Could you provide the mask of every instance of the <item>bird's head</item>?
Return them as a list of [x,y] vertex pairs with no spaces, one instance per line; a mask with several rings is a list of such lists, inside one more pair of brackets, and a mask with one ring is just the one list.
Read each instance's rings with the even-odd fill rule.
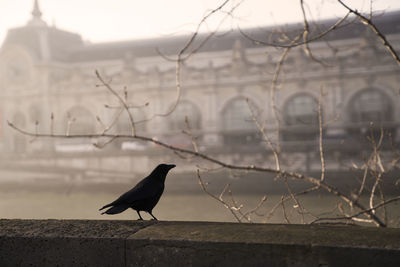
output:
[[177,166],[174,164],[161,164],[156,167],[158,168],[160,168],[158,169],[163,170],[167,172],[171,169]]
[[160,176],[161,176],[160,178],[164,180],[170,169],[171,169],[177,166],[173,164],[159,164],[153,171],[151,175],[151,176],[155,175],[155,177]]

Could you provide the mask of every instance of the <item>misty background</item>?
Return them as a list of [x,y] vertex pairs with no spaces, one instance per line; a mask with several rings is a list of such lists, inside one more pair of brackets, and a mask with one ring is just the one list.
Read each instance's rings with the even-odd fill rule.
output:
[[[278,179],[275,174],[224,169],[209,161],[160,146],[154,140],[185,150],[196,151],[232,165],[261,167],[274,169],[276,165],[275,151],[279,147],[281,169],[319,177],[321,173],[321,138],[323,145],[327,181],[349,194],[356,194],[365,177],[373,177],[366,184],[373,189],[375,170],[368,160],[374,143],[378,143],[383,166],[381,191],[390,196],[399,194],[397,145],[400,140],[399,122],[400,114],[399,67],[375,34],[351,16],[337,29],[311,43],[308,50],[295,46],[282,64],[283,48],[272,45],[289,40],[302,30],[304,17],[298,1],[232,1],[198,28],[199,23],[206,14],[217,7],[214,1],[149,1],[145,2],[107,1],[5,1],[0,2],[0,92],[1,96],[0,165],[0,218],[116,219],[137,219],[134,210],[115,216],[101,216],[98,209],[132,187],[160,163],[173,163],[178,166],[167,176],[165,193],[153,212],[160,220],[193,220],[236,221],[230,211],[202,190],[198,182],[203,182],[208,193],[223,197],[241,209],[252,210],[266,196],[256,213],[251,213],[252,221],[267,222],[301,222],[296,201],[288,204],[288,211],[275,212],[274,207],[290,195],[289,187],[297,192],[307,189],[307,185],[299,181]],[[374,11],[374,21],[398,52],[400,45],[400,3],[396,1],[347,1],[353,8],[366,13]],[[306,13],[311,25],[310,36],[317,36],[346,15],[346,10],[335,1],[305,1]],[[339,212],[337,197],[320,192],[300,197],[301,203],[310,210],[309,219],[328,211]],[[200,34],[184,53],[190,56],[177,68],[174,60],[197,29]],[[135,126],[135,133],[149,140],[130,138],[132,127],[129,116],[112,89],[128,104]],[[30,136],[17,130],[35,134],[64,136],[59,138]],[[106,133],[126,136],[114,139],[100,135]],[[388,207],[397,219],[397,203]],[[281,75],[276,81],[277,65],[282,65]],[[75,135],[87,135],[80,138],[70,138]],[[321,135],[320,118],[324,128]],[[196,169],[201,171],[200,181]]]

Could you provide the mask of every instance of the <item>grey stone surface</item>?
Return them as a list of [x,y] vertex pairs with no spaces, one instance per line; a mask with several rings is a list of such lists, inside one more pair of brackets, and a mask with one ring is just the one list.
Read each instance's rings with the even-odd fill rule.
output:
[[305,225],[238,224],[234,223],[135,221],[99,221],[67,220],[0,220],[0,266],[400,266],[400,229],[388,229],[348,226]]
[[153,265],[164,266],[400,266],[400,229],[384,229],[348,226],[308,225],[237,224],[232,223],[166,222],[144,228],[129,238],[127,245],[127,260],[128,266],[149,266]]
[[152,222],[110,221],[59,220],[0,220],[0,266],[116,266],[125,266],[125,242],[126,238]]
[[146,239],[173,240],[220,242],[230,242],[254,244],[274,244],[336,246],[383,248],[381,247],[400,249],[400,229],[392,228],[377,228],[371,227],[349,226],[317,225],[305,225],[263,224],[214,223],[212,222],[163,222],[142,229],[129,239]]

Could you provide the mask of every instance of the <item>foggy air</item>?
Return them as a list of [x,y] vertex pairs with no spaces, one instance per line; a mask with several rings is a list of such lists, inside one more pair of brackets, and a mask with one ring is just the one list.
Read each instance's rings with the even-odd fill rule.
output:
[[[362,210],[366,225],[393,226],[398,222],[399,210],[395,201],[387,204],[381,200],[399,196],[398,174],[400,131],[400,59],[400,6],[398,1],[375,1],[372,6],[358,1],[347,7],[335,1],[310,1],[283,9],[284,1],[271,8],[262,1],[228,1],[217,4],[213,1],[196,1],[185,9],[188,1],[172,1],[167,5],[156,8],[147,4],[123,6],[122,2],[92,1],[93,18],[83,1],[44,1],[19,2],[20,10],[10,0],[0,4],[2,23],[0,58],[0,150],[0,217],[24,219],[111,219],[97,210],[135,186],[159,164],[166,163],[176,165],[165,180],[165,188],[158,183],[139,184],[122,205],[114,205],[109,211],[113,219],[137,220],[137,209],[143,219],[280,223],[310,223],[334,216],[348,216],[343,219],[357,222],[351,216]],[[387,221],[381,211],[374,212],[374,205],[387,206]],[[138,196],[151,197],[139,205]]]

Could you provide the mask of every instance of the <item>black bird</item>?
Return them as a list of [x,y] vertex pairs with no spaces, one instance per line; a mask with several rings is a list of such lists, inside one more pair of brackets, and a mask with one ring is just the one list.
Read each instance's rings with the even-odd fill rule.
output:
[[143,219],[140,214],[140,211],[145,211],[149,213],[156,221],[157,219],[152,213],[153,209],[158,202],[164,190],[164,185],[166,176],[170,169],[171,169],[177,166],[173,164],[160,164],[153,170],[151,174],[142,180],[134,187],[130,190],[122,195],[116,200],[109,204],[103,206],[100,210],[110,207],[112,207],[101,214],[109,214],[111,215],[120,213],[124,211],[129,208],[136,210],[139,216],[140,220],[144,220]]

